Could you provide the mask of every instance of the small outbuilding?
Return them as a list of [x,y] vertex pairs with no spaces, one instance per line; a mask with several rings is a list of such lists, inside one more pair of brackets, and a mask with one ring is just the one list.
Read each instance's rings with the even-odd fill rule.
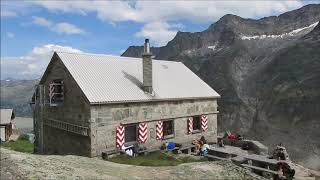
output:
[[34,109],[35,151],[40,153],[67,154],[75,154],[89,156],[100,156],[102,152],[119,148],[124,144],[136,142],[148,148],[158,147],[165,142],[189,143],[193,140],[205,136],[209,142],[216,142],[217,136],[217,101],[219,94],[208,85],[182,63],[173,61],[159,60],[152,60],[152,55],[149,46],[149,41],[145,40],[143,58],[122,57],[105,55],[78,53],[55,52],[48,66],[37,87],[33,97]]
[[14,127],[15,125],[14,120],[15,116],[14,111],[13,109],[1,109],[0,129],[0,135],[1,141],[8,141],[13,132]]

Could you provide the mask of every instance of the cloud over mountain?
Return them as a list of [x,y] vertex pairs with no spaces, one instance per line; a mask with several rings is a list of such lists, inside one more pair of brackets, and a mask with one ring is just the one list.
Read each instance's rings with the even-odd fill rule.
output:
[[110,23],[115,23],[120,22],[131,21],[145,24],[140,31],[136,33],[136,36],[148,38],[151,35],[159,35],[161,38],[156,37],[151,40],[158,45],[164,45],[173,38],[178,29],[172,28],[177,21],[185,20],[195,22],[215,22],[222,16],[226,14],[235,14],[247,18],[254,18],[266,16],[273,14],[277,14],[298,8],[302,6],[303,2],[299,0],[295,0],[291,1],[211,1],[201,1],[201,4],[197,1],[88,1],[69,1],[62,3],[58,1],[34,1],[33,3],[46,8],[51,11],[65,13],[74,13],[83,15],[87,15],[89,13],[95,13],[100,20]]
[[1,78],[13,77],[19,79],[31,79],[38,78],[42,75],[52,56],[54,51],[73,52],[81,52],[83,51],[67,46],[63,46],[52,44],[49,44],[41,46],[35,47],[25,56],[19,57],[5,57],[1,58]]

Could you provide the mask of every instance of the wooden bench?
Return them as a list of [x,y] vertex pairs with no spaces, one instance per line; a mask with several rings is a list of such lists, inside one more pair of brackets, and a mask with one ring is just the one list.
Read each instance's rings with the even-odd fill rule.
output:
[[233,157],[238,156],[232,152],[230,152],[226,150],[219,148],[209,148],[208,150],[208,154],[215,156],[220,157],[227,159],[231,159]]
[[220,157],[212,155],[208,155],[210,154],[204,156],[207,157],[210,161],[211,159],[218,160],[229,160],[226,158]]
[[237,165],[240,165],[248,162],[248,160],[242,156],[238,155],[238,156],[231,158],[231,161]]
[[166,152],[170,152],[171,151],[175,153],[178,153],[179,147],[175,147],[175,148],[167,150],[163,150]]
[[274,171],[269,169],[264,168],[250,165],[246,164],[241,164],[242,167],[249,168],[253,170],[255,170],[261,172],[262,172],[264,177],[270,177],[274,176],[272,177],[278,176],[278,171]]
[[276,170],[277,168],[277,160],[273,159],[269,159],[266,157],[261,155],[251,154],[250,155],[246,155],[244,156],[247,160],[252,162],[252,166],[253,165],[257,166],[262,167],[260,166],[264,167],[268,167],[268,169]]
[[151,149],[146,149],[139,151],[138,150],[138,155],[143,154],[143,155],[147,155],[149,153],[158,151],[161,149],[155,148],[149,148]]
[[109,150],[102,152],[101,157],[102,155],[102,158],[106,160],[106,158],[107,160],[109,156],[115,154],[120,154],[120,153],[119,149],[111,149],[113,150]]
[[194,146],[196,145],[190,144],[185,144],[187,145],[183,145],[178,149],[183,153],[191,154],[191,152],[194,152],[196,147]]

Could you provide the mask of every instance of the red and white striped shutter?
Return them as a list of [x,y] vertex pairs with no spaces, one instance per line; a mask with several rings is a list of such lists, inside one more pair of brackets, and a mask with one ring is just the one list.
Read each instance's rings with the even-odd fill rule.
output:
[[117,127],[116,132],[116,147],[119,148],[120,148],[124,145],[125,141],[125,128],[121,125]]
[[193,119],[194,118],[190,117],[188,119],[188,134],[192,134],[193,128]]
[[138,129],[138,133],[139,131],[138,136],[139,134],[138,138],[138,141],[141,143],[145,143],[147,139],[147,123],[140,123]]
[[202,115],[201,118],[201,126],[203,131],[207,131],[208,129],[208,116],[206,115]]
[[156,129],[156,138],[157,140],[161,140],[163,136],[163,121],[159,120],[158,122],[157,120]]

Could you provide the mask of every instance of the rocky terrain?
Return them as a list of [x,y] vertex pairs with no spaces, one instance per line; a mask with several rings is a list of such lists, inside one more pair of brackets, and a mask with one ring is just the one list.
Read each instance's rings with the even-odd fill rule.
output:
[[[155,47],[151,49],[156,59],[164,59],[182,62],[218,92],[222,97],[219,103],[218,127],[220,132],[229,130],[240,133],[260,141],[272,148],[276,144],[281,142],[287,147],[292,159],[314,169],[320,169],[320,119],[320,23],[320,4],[305,6],[299,9],[276,16],[268,17],[256,20],[252,19],[246,19],[233,15],[226,15],[207,29],[201,32],[190,33],[186,32],[178,32],[174,39],[165,46],[161,47]],[[123,54],[123,56],[140,57],[142,50],[142,46],[130,46]]]
[[95,158],[91,158],[75,156],[38,155],[22,153],[2,148],[1,149],[1,174],[0,179],[6,180],[33,179],[109,179],[107,180],[116,179],[168,179],[235,179],[239,180],[244,179],[248,180],[253,179],[264,179],[261,177],[256,175],[245,169],[239,167],[229,162],[215,161],[217,162],[205,162],[181,164],[177,166],[155,167],[148,167],[119,164]]

